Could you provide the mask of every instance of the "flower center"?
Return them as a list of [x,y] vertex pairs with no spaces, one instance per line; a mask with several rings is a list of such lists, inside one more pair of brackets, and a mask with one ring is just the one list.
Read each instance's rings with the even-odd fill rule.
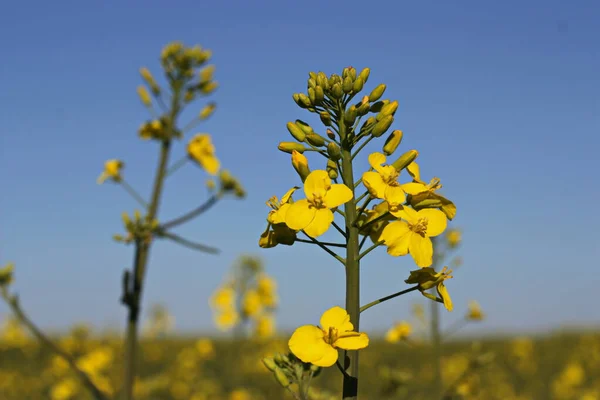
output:
[[276,196],[272,196],[265,204],[274,210],[278,210],[279,209],[281,205],[277,197]]
[[318,209],[327,208],[325,204],[324,197],[322,194],[318,193],[313,193],[312,199],[309,202],[311,206]]
[[382,167],[380,175],[385,183],[390,186],[399,186],[399,184],[398,180],[399,174],[395,167],[391,166],[385,166],[383,167]]
[[440,179],[436,177],[434,177],[427,186],[430,191],[435,191],[441,189],[442,187]]
[[419,219],[416,223],[412,224],[409,223],[409,226],[410,230],[417,234],[418,234],[424,238],[427,230],[428,223],[428,219],[425,217],[422,218],[419,218]]
[[328,331],[324,337],[325,342],[333,346],[338,337],[338,329],[334,327],[330,327]]

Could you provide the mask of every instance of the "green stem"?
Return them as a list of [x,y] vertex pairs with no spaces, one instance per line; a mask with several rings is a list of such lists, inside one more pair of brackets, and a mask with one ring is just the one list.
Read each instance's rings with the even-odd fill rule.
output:
[[334,222],[332,222],[332,224],[336,230],[338,230],[339,234],[340,232],[345,239],[346,237],[346,232],[345,232]]
[[[442,338],[441,340],[440,315],[440,308],[438,302],[430,301],[431,323],[431,339],[433,358],[434,382],[433,381],[434,398],[440,398],[443,394],[442,362],[441,346]],[[442,260],[442,256],[439,251],[435,252],[436,247],[441,243],[433,237],[433,242],[434,254],[432,267],[437,271],[439,264]]]
[[446,340],[457,332],[461,329],[469,322],[465,317],[454,322],[446,331],[443,336],[444,341]]
[[[360,152],[373,138],[373,136],[369,136],[366,141],[363,142],[356,151],[351,157],[352,161]],[[354,182],[353,180],[352,182]]]
[[[327,242],[323,242],[317,241],[322,245],[334,247],[339,247],[344,248],[347,246],[344,244],[333,243]],[[304,243],[313,244],[318,244],[314,241],[308,240],[297,238],[296,237],[295,241]]]
[[146,209],[148,208],[148,205],[141,195],[123,179],[122,178],[119,182],[124,189],[141,205]]
[[[369,248],[359,255],[359,260],[363,258],[365,256],[370,252],[384,243],[384,241],[380,241],[369,247]],[[359,248],[360,250],[360,245]]]
[[172,233],[166,232],[160,232],[159,236],[165,238],[172,240],[177,243],[183,246],[196,250],[211,254],[218,254],[220,251],[216,248],[211,246],[200,244],[202,243],[193,242],[178,235]]
[[170,176],[186,164],[189,160],[188,156],[187,155],[181,158],[167,169],[166,176]]
[[79,368],[75,359],[68,353],[62,349],[42,332],[28,317],[21,308],[18,303],[18,298],[15,296],[10,297],[4,287],[2,289],[2,296],[13,312],[20,322],[21,321],[40,343],[45,346],[68,363],[70,367],[76,373],[83,384],[92,394],[96,400],[107,400],[108,398],[93,382],[89,376],[84,371]]
[[307,234],[303,231],[303,232],[313,243],[317,245],[324,250],[329,254],[340,262],[345,265],[346,262],[345,259],[340,256],[328,248],[320,242]]
[[367,191],[365,192],[355,200],[355,203],[358,204],[365,196],[369,195],[369,192]]
[[173,220],[167,222],[161,226],[161,230],[166,230],[182,224],[202,214],[212,207],[221,197],[221,192],[212,196],[203,204],[194,209],[187,213]]
[[372,201],[373,197],[369,197],[364,203],[361,207],[357,214],[358,215],[356,220],[351,224],[354,226],[356,226],[360,217],[367,207],[370,202]]
[[359,251],[361,250],[369,236],[368,234],[365,234],[361,240],[359,246]]
[[[357,219],[357,215],[356,202],[352,200],[345,204],[347,241],[346,256],[346,302],[345,306],[347,311],[356,331],[359,331],[360,324],[360,272],[359,249],[359,229],[353,224]],[[357,400],[358,394],[359,352],[356,350],[345,352],[349,364],[345,364],[347,373],[343,378],[343,400]],[[339,106],[340,112],[340,117],[338,121],[338,125],[340,130],[340,137],[345,139],[341,142],[345,144],[341,149],[342,173],[343,182],[354,191],[353,185],[354,179],[351,150],[352,146],[346,138],[350,133],[345,126],[343,109]]]
[[381,298],[372,302],[369,303],[359,308],[361,313],[374,306],[394,298],[402,295],[419,289],[419,285],[404,290]]

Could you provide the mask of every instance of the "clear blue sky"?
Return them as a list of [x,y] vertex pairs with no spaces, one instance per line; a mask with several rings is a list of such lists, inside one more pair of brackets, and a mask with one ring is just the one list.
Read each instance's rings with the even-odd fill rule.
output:
[[[455,225],[464,229],[463,266],[448,283],[457,311],[444,317],[447,323],[462,315],[469,299],[478,299],[490,317],[479,330],[542,330],[565,324],[597,323],[600,317],[597,299],[600,218],[596,206],[600,198],[597,172],[600,125],[600,5],[594,1],[547,1],[378,2],[371,8],[366,2],[214,2],[180,1],[168,6],[166,2],[6,2],[0,8],[0,108],[1,112],[0,175],[3,189],[0,199],[0,264],[12,260],[17,264],[17,286],[24,306],[43,327],[61,328],[81,319],[98,325],[123,325],[125,313],[119,302],[121,271],[131,263],[133,249],[112,242],[111,235],[122,231],[120,213],[137,206],[117,185],[98,186],[95,181],[107,158],[125,159],[127,180],[142,192],[148,194],[156,160],[156,145],[138,140],[137,127],[148,117],[136,94],[141,65],[158,73],[158,56],[163,45],[174,39],[212,49],[220,88],[213,97],[219,110],[199,131],[212,133],[222,163],[241,179],[249,192],[246,201],[228,199],[178,233],[227,250],[220,256],[203,255],[162,241],[153,248],[144,305],[162,301],[172,310],[181,329],[213,329],[207,298],[239,254],[252,253],[262,256],[270,273],[279,281],[282,300],[278,323],[284,328],[317,321],[322,311],[344,301],[343,269],[320,250],[307,245],[262,250],[256,245],[268,211],[264,201],[299,183],[288,156],[277,151],[277,142],[290,140],[284,124],[293,119],[315,120],[292,102],[292,93],[305,90],[308,71],[338,72],[348,65],[372,70],[367,90],[384,81],[388,86],[386,97],[400,101],[394,128],[405,131],[403,149],[418,148],[424,178],[441,177],[445,193],[459,206]],[[365,302],[405,287],[403,281],[414,266],[410,258],[391,258],[380,248],[363,264],[362,297]],[[168,220],[204,200],[204,173],[190,164],[168,182],[161,217]],[[393,320],[407,318],[412,302],[425,300],[415,293],[370,310],[362,320],[362,330],[382,330]],[[184,155],[182,142],[175,155]]]

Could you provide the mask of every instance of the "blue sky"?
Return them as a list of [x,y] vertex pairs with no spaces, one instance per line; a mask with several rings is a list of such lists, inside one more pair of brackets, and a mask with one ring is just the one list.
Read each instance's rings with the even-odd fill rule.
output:
[[[177,2],[175,7],[164,2],[20,2],[4,3],[0,15],[1,79],[0,178],[3,184],[0,213],[0,263],[15,261],[17,269],[16,289],[32,318],[48,329],[61,329],[76,321],[122,327],[126,312],[119,302],[121,273],[132,261],[132,248],[113,243],[110,236],[121,231],[120,212],[133,210],[137,205],[116,185],[97,186],[95,180],[107,158],[125,159],[127,180],[141,192],[148,194],[157,156],[156,145],[138,140],[137,128],[148,116],[135,94],[141,65],[159,73],[158,56],[163,45],[174,39],[211,48],[220,88],[212,98],[219,104],[216,114],[195,132],[211,132],[222,163],[243,181],[249,196],[243,201],[228,199],[177,233],[224,249],[221,256],[204,255],[161,241],[154,247],[143,304],[162,302],[171,309],[181,330],[213,330],[207,299],[239,254],[251,253],[263,257],[268,271],[278,280],[282,302],[278,318],[281,328],[316,322],[323,310],[344,301],[343,269],[323,252],[306,244],[263,250],[256,243],[265,226],[266,200],[299,183],[288,156],[277,151],[277,142],[290,140],[285,124],[298,118],[319,125],[312,115],[293,104],[292,93],[305,90],[308,71],[340,72],[345,66],[372,68],[367,90],[382,82],[388,85],[386,97],[400,101],[394,128],[404,130],[403,150],[418,149],[423,177],[441,177],[445,193],[459,206],[455,225],[464,231],[464,246],[459,252],[465,263],[448,285],[457,309],[443,318],[446,324],[461,316],[470,298],[479,300],[490,318],[475,331],[542,331],[568,324],[596,324],[600,318],[597,297],[600,219],[594,205],[600,200],[596,166],[600,127],[600,25],[600,6],[595,1],[417,2],[379,2],[371,9],[363,2]],[[381,248],[366,259],[362,271],[362,299],[366,302],[406,287],[403,282],[413,265],[411,258],[391,258]],[[204,172],[190,164],[168,181],[160,218],[167,220],[205,200]],[[369,310],[361,320],[362,330],[383,330],[394,320],[408,318],[411,303],[425,300],[417,292]],[[184,155],[184,143],[178,144],[174,158]],[[368,149],[378,151],[381,142]]]

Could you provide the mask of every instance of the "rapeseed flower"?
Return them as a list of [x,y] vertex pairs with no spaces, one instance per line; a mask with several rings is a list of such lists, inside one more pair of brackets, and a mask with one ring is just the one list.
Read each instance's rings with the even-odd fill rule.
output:
[[399,173],[394,166],[388,165],[383,165],[386,161],[386,155],[377,152],[369,155],[368,160],[370,165],[377,172],[369,171],[364,173],[362,177],[362,181],[365,186],[373,197],[385,200],[389,203],[390,209],[395,210],[399,209],[406,198],[405,193],[398,181]]
[[215,148],[212,143],[210,135],[206,134],[197,134],[188,142],[187,150],[189,157],[196,162],[211,175],[215,175],[218,173],[220,166],[220,162],[215,154]]
[[367,347],[369,343],[369,338],[366,333],[361,333],[353,331],[354,327],[347,312],[342,308],[336,306],[324,312],[320,320],[320,327],[312,325],[307,325],[297,328],[289,340],[288,345],[292,353],[297,357],[304,362],[309,363],[322,367],[328,367],[334,365],[338,358],[338,348],[348,350],[359,350]]
[[[448,270],[446,266],[437,274],[434,269],[430,267],[426,267],[418,270],[411,271],[409,278],[405,282],[409,284],[419,284],[419,289],[424,296],[433,300],[443,303],[445,307],[448,311],[453,311],[453,306],[452,301],[448,292],[444,284],[444,281],[453,277],[451,276],[452,270]],[[426,291],[435,287],[439,297],[436,297]]]
[[103,171],[97,180],[97,183],[100,184],[104,183],[108,178],[116,182],[120,182],[122,178],[121,174],[124,164],[122,161],[116,159],[112,159],[105,162],[105,166]]

